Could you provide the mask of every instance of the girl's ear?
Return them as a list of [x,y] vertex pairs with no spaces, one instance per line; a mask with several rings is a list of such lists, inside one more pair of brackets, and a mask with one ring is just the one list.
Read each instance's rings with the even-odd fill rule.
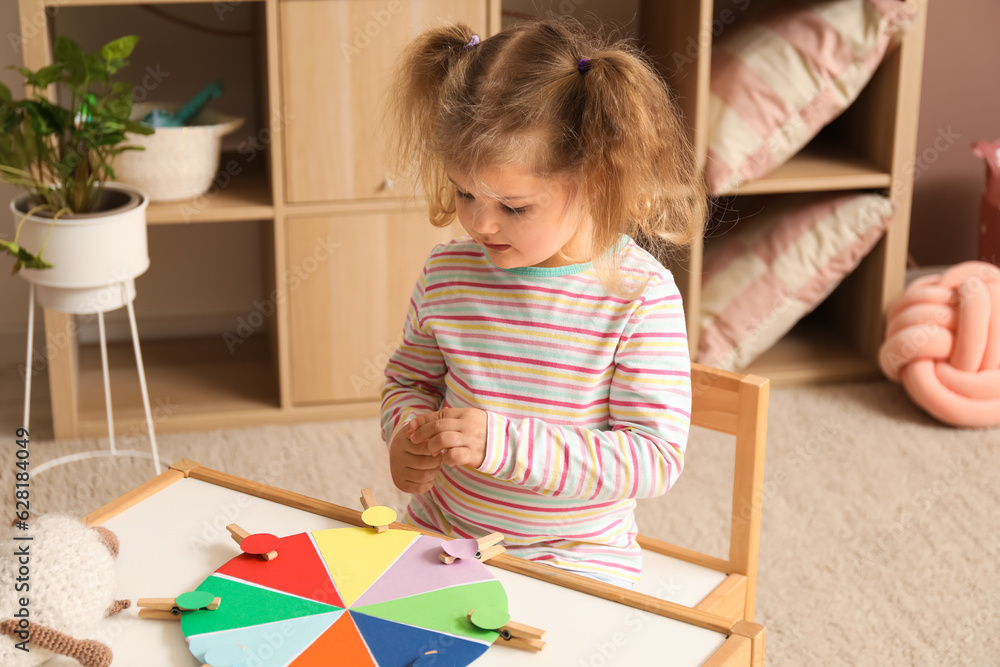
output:
[[101,540],[115,558],[117,558],[119,551],[119,540],[115,534],[102,526],[93,527],[93,531],[97,532]]

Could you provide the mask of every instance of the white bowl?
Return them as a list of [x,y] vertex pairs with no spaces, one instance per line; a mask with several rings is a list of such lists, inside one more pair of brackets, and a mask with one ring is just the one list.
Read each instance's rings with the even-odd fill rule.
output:
[[[151,202],[168,202],[194,198],[206,192],[211,186],[219,167],[222,137],[238,128],[245,120],[206,109],[195,118],[192,125],[181,127],[160,127],[151,135],[128,134],[127,141],[129,145],[142,146],[146,150],[129,150],[118,155],[113,162],[116,180],[133,186],[143,191]],[[131,117],[137,120],[144,118],[153,108],[176,110],[181,104],[159,103],[141,103],[134,106]]]

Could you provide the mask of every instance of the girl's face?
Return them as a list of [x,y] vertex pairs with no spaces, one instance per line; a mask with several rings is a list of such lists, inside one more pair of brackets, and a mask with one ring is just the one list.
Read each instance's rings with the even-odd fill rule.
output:
[[474,179],[468,172],[449,170],[449,176],[455,187],[457,215],[462,226],[471,237],[484,248],[494,266],[506,269],[525,267],[554,267],[589,261],[587,232],[589,228],[588,220],[573,194],[571,187],[561,179],[539,177],[518,166],[481,170]]

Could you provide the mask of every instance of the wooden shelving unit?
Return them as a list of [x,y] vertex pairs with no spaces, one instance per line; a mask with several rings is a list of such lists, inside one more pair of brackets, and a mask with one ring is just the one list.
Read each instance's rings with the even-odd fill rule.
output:
[[275,213],[266,165],[262,159],[249,163],[237,159],[240,170],[236,175],[229,175],[224,165],[236,159],[235,155],[223,153],[220,162],[225,177],[217,177],[215,182],[219,184],[226,183],[225,187],[215,187],[203,196],[191,200],[165,203],[152,203],[147,210],[147,221],[148,225],[180,224],[273,219]]
[[[250,85],[259,127],[241,128],[266,139],[252,158],[239,152],[221,155],[219,185],[203,196],[187,201],[149,205],[147,219],[150,226],[258,222],[241,227],[241,233],[263,234],[263,276],[259,315],[248,307],[245,318],[257,317],[250,333],[221,332],[216,336],[141,341],[156,430],[163,432],[377,415],[382,366],[395,345],[412,287],[426,254],[445,232],[430,225],[407,193],[395,191],[380,149],[379,103],[400,49],[420,30],[446,20],[465,21],[485,37],[501,29],[500,0],[418,0],[401,4],[367,0],[249,0],[233,3],[190,0],[159,0],[158,6],[203,4],[214,18],[219,10],[247,12],[254,57],[238,60],[240,85]],[[44,312],[54,437],[103,436],[106,425],[99,354],[95,345],[80,344],[74,317],[53,311]],[[116,36],[122,33],[110,9],[143,5],[137,0],[19,0],[23,64],[35,70],[52,62],[50,37],[85,11],[107,11],[98,23]],[[127,436],[144,433],[146,428],[131,343],[110,345],[111,385],[116,431]],[[184,271],[184,257],[153,267],[157,272]],[[195,49],[210,43],[177,39],[178,48]],[[248,259],[219,253],[218,262],[243,263]],[[185,33],[187,39],[213,40],[209,33]],[[226,333],[239,336],[239,343],[226,345]],[[348,314],[366,325],[347,326]],[[356,45],[360,33],[369,43]]]
[[[895,213],[887,233],[857,269],[843,281],[826,302],[748,368],[748,372],[768,377],[777,385],[860,379],[877,377],[877,351],[883,337],[885,309],[904,287],[913,182],[912,166],[915,152],[927,6],[927,0],[901,0],[917,7],[921,13],[906,32],[899,47],[889,53],[858,100],[801,152],[766,176],[744,184],[723,196],[739,198],[753,195],[856,190],[885,190],[895,203]],[[667,2],[641,1],[640,38],[676,94],[687,121],[701,169],[707,158],[712,37],[720,12],[732,9],[732,3],[709,0]],[[697,351],[704,242],[698,239],[687,256],[672,266],[684,296],[691,349]],[[733,30],[745,14],[724,29]]]

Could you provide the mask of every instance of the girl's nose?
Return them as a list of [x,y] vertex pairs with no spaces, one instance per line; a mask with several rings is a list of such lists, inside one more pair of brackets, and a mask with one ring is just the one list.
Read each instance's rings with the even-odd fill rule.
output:
[[473,215],[472,226],[477,233],[487,235],[499,231],[499,226],[495,215],[488,206],[477,206]]

